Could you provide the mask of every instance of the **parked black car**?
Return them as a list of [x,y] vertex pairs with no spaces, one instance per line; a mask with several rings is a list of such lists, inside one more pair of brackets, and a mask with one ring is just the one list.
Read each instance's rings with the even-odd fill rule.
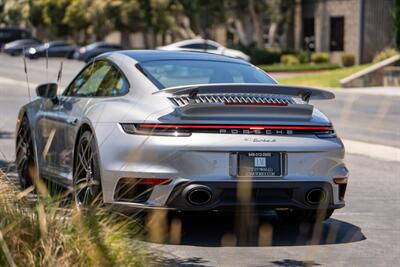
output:
[[36,47],[31,48],[27,51],[25,51],[25,55],[30,58],[32,59],[42,57],[46,57],[46,53],[47,53],[49,57],[63,57],[72,58],[75,51],[78,47],[75,45],[73,45],[63,41],[53,41],[51,42],[45,43]]
[[31,38],[31,35],[29,31],[27,30],[15,27],[4,27],[0,28],[0,48],[2,48],[4,44],[20,39],[24,39]]
[[121,50],[125,49],[121,46],[116,44],[112,44],[105,42],[97,42],[93,43],[76,50],[74,54],[74,58],[83,61],[88,62],[93,58],[103,53],[108,52],[120,50]]
[[22,54],[24,50],[27,51],[31,48],[34,47],[36,47],[42,43],[39,40],[35,39],[20,39],[22,40],[18,40],[10,42],[5,44],[3,48],[3,52],[13,56],[20,55]]

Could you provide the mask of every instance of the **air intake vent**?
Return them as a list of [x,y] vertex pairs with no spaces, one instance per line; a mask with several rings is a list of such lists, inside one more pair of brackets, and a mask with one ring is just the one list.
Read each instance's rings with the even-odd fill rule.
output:
[[243,94],[208,94],[206,95],[198,95],[195,99],[191,99],[187,96],[169,97],[173,104],[179,107],[185,106],[191,103],[219,103],[229,105],[265,105],[286,106],[290,104],[304,104],[305,102],[298,98],[290,96],[274,95]]

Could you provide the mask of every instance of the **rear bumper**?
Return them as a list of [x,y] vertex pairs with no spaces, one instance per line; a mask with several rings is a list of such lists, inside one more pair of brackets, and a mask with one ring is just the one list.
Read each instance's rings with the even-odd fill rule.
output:
[[[99,124],[97,128],[97,141],[102,144],[99,148],[104,203],[128,208],[151,209],[196,210],[216,210],[235,209],[239,206],[251,206],[259,209],[286,207],[309,209],[315,209],[319,206],[304,204],[304,194],[311,188],[326,185],[329,198],[329,208],[339,208],[344,206],[344,202],[340,195],[339,186],[332,181],[336,177],[348,177],[348,171],[343,163],[344,149],[339,138],[323,139],[310,136],[265,136],[204,134],[196,133],[189,137],[150,136],[125,134],[119,126],[116,130],[115,125]],[[250,151],[279,152],[285,154],[283,176],[278,178],[252,179],[252,194],[255,198],[251,199],[245,203],[239,202],[234,198],[240,179],[237,174],[237,153]],[[136,202],[134,198],[128,199],[121,199],[116,196],[121,178],[162,178],[172,180],[167,184],[154,186],[147,196]],[[211,202],[201,207],[193,206],[187,204],[183,195],[179,193],[181,189],[192,184],[205,185],[211,188],[214,196]],[[112,137],[98,134],[113,132]]]

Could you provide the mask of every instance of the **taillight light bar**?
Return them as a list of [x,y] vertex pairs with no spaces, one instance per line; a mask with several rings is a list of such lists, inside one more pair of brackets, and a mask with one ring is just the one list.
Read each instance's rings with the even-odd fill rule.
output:
[[332,130],[332,126],[308,126],[286,125],[268,125],[264,126],[256,125],[202,125],[170,124],[137,124],[137,128],[154,129],[212,129],[237,129],[260,130],[289,130],[312,131],[327,131]]
[[126,133],[133,134],[153,135],[172,136],[189,136],[193,133],[206,133],[237,134],[255,134],[260,135],[264,134],[269,135],[280,135],[285,134],[289,135],[298,134],[314,134],[322,138],[330,138],[336,136],[333,127],[330,125],[219,125],[207,124],[209,125],[201,124],[127,124],[125,123],[120,125]]

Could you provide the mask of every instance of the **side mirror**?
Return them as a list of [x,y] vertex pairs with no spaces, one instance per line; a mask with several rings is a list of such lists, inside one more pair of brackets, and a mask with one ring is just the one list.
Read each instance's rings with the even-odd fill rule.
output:
[[45,98],[54,99],[58,98],[57,97],[57,93],[58,87],[57,83],[44,83],[46,84],[41,84],[36,87],[36,92],[37,96]]

